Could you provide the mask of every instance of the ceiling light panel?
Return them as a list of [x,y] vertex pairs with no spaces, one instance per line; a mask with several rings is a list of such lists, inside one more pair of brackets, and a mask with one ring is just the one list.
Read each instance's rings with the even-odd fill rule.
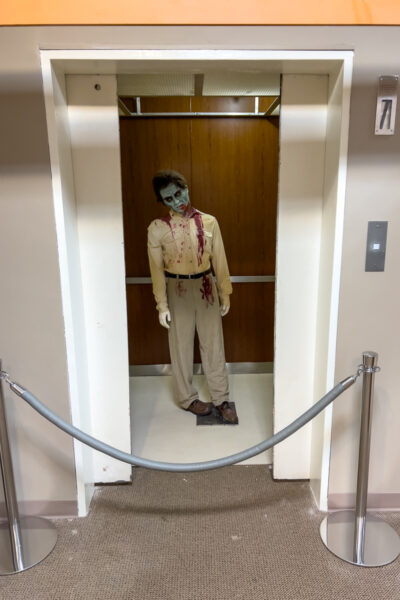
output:
[[280,96],[280,73],[240,72],[227,72],[211,73],[205,73],[203,92],[203,96],[212,96],[216,95],[223,96]]
[[141,74],[117,75],[117,93],[121,96],[193,96],[195,92],[195,82],[193,74],[177,73],[170,74],[166,73],[154,74]]

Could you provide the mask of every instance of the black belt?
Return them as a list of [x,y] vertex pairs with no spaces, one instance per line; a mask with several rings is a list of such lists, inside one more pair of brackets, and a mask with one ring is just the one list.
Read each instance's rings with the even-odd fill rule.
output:
[[189,275],[179,274],[172,273],[165,271],[165,276],[167,277],[181,279],[197,279],[212,272],[211,268],[209,268],[209,269],[203,272]]

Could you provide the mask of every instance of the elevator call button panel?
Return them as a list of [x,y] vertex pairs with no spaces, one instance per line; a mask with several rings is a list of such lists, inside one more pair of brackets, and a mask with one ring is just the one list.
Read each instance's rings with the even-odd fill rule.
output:
[[367,243],[366,256],[365,271],[384,271],[386,248],[388,221],[368,221],[368,228]]

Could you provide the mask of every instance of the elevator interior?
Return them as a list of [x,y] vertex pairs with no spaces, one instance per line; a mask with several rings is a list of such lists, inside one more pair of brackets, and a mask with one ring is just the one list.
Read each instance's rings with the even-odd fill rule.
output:
[[[221,454],[235,452],[253,440],[267,438],[272,432],[272,375],[273,367],[277,184],[279,148],[280,73],[223,72],[122,75],[117,78],[120,122],[122,194],[123,204],[131,396],[132,450],[159,459],[179,460],[184,447],[185,460],[201,460],[205,454],[214,458]],[[151,186],[152,174],[163,168],[173,168],[183,173],[188,180],[192,205],[216,216],[222,230],[234,289],[230,314],[223,320],[226,358],[229,370],[231,400],[240,405],[241,419],[236,431],[210,431],[209,426],[197,430],[195,417],[181,414],[175,405],[166,332],[159,326],[152,297],[146,249],[147,225],[165,212],[155,200]],[[195,348],[195,377],[203,401],[210,401],[202,372],[197,338]],[[249,462],[272,463],[272,450]]]

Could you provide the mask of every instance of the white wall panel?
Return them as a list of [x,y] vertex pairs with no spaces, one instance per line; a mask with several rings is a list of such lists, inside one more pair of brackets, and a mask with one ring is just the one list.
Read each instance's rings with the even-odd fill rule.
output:
[[[90,408],[93,436],[130,453],[129,396],[129,377],[124,255],[118,119],[116,77],[112,75],[104,76],[67,76],[67,91],[78,227],[79,246],[84,312],[84,329],[80,334],[86,338],[89,390],[88,399],[82,399]],[[120,480],[130,480],[131,466],[96,452],[93,457],[95,482],[112,482]],[[101,89],[95,89],[96,83]]]
[[[280,127],[280,156],[277,242],[275,345],[274,372],[274,432],[279,431],[312,405],[314,396],[314,372],[321,227],[324,181],[325,143],[327,117],[328,77],[323,75],[287,75],[282,76]],[[310,424],[274,448],[274,477],[280,479],[301,479],[310,477],[311,424]]]

